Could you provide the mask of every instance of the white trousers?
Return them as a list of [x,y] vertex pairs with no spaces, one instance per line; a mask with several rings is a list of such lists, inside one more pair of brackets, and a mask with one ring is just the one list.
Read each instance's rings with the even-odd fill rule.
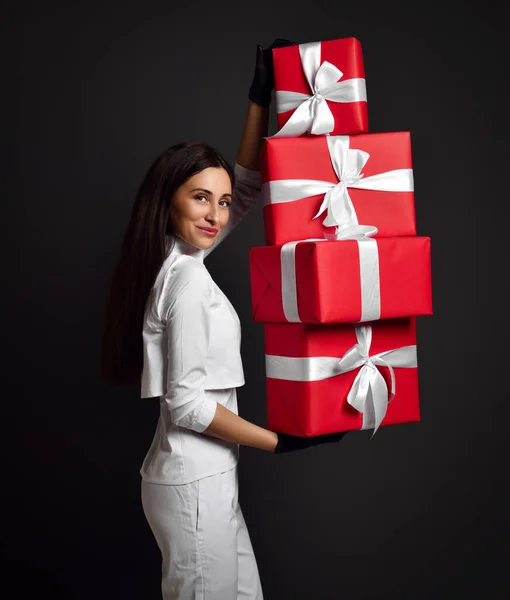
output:
[[166,485],[146,482],[142,479],[141,492],[144,513],[162,554],[162,600],[264,600],[257,565],[247,527],[238,500],[237,466],[229,471],[197,480],[188,484],[178,485]]

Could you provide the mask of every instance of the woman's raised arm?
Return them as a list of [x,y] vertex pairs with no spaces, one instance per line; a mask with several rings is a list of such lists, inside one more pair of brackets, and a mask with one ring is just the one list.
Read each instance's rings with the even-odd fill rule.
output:
[[248,93],[249,100],[241,139],[236,156],[235,174],[236,180],[233,192],[233,199],[230,211],[228,223],[221,232],[213,245],[205,251],[204,258],[210,254],[229,234],[243,218],[253,204],[256,198],[260,197],[260,152],[264,138],[268,136],[269,107],[271,103],[274,84],[272,53],[273,48],[294,44],[284,39],[277,39],[268,47],[263,49],[261,45],[257,46],[256,58],[252,81]]
[[269,47],[264,48],[260,45],[257,46],[255,65],[253,76],[248,95],[250,101],[248,107],[242,139],[237,153],[236,162],[245,168],[259,170],[259,156],[263,138],[268,135],[269,108],[271,103],[274,86],[274,77],[272,55],[272,49],[291,45],[295,43],[278,37]]
[[239,165],[248,169],[259,170],[260,162],[260,152],[263,140],[268,134],[269,107],[258,104],[250,99],[245,120],[243,133],[236,157],[236,161]]

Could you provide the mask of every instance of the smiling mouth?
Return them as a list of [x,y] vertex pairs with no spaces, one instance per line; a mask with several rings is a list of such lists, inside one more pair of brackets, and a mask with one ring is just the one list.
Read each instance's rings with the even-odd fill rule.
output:
[[218,230],[218,229],[203,227],[196,227],[200,230],[208,234],[209,235],[213,235],[217,234]]

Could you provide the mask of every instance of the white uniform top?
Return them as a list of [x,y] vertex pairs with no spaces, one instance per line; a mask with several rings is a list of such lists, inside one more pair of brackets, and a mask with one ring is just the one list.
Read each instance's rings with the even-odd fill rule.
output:
[[141,386],[141,398],[159,397],[160,414],[153,441],[140,470],[143,479],[150,482],[168,484],[182,484],[229,470],[238,463],[239,445],[201,434],[212,421],[218,402],[238,415],[236,388],[245,384],[240,350],[241,340],[241,326],[237,313],[225,295],[213,280],[203,262],[205,257],[225,238],[246,213],[260,193],[260,173],[243,167],[235,163],[235,182],[228,223],[209,250],[199,250],[178,237],[166,236],[167,256],[157,276],[146,303],[143,331],[144,359]]

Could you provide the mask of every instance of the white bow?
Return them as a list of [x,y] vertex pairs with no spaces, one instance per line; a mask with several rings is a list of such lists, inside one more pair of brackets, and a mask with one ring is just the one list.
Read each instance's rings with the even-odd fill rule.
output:
[[[364,415],[364,421],[363,428],[374,427],[373,436],[378,429],[386,414],[388,402],[392,400],[396,391],[395,377],[393,367],[417,367],[416,346],[407,346],[384,352],[371,356],[369,354],[372,336],[372,326],[360,326],[355,328],[358,343],[348,350],[339,362],[337,372],[345,373],[361,367],[348,394],[347,400],[350,405]],[[390,373],[391,381],[391,388],[389,396],[386,383],[376,365],[388,368]],[[372,412],[372,418],[373,424],[364,422],[368,412]],[[369,397],[371,397],[371,407],[367,406]]]

